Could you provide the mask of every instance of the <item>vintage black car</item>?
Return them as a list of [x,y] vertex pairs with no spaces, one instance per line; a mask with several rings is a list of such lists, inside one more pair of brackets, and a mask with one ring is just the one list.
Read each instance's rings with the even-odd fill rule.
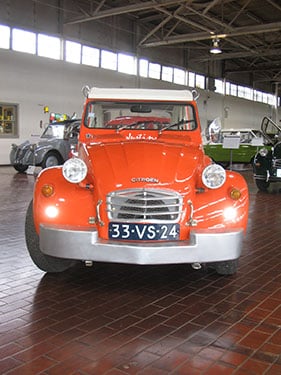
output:
[[10,161],[11,163],[17,171],[22,173],[26,171],[28,167],[33,165],[45,168],[52,166],[63,164],[69,157],[71,149],[76,146],[81,121],[76,119],[70,119],[62,121],[53,122],[48,125],[41,136],[38,142],[34,143],[27,140],[20,145],[12,144],[12,148],[10,154]]
[[281,182],[281,127],[274,122],[268,117],[264,117],[261,126],[261,130],[263,135],[271,146],[271,149],[265,148],[260,149],[255,156],[253,166],[254,178],[257,186],[260,191],[267,191],[271,183],[276,182]]

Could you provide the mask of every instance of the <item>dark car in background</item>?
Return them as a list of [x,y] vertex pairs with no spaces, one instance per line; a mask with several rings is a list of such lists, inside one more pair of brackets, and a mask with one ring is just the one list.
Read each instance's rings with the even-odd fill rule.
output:
[[261,128],[262,133],[265,138],[270,146],[269,148],[262,148],[256,153],[253,164],[253,168],[254,178],[257,186],[260,191],[267,191],[271,183],[276,182],[281,182],[281,127],[269,118],[265,116],[262,121]]
[[78,133],[79,135],[80,124],[81,120],[75,119],[69,119],[67,120],[50,123],[45,129],[38,142],[34,143],[27,140],[20,145],[12,144],[12,148],[10,152],[10,162],[18,172],[24,173],[30,166],[38,166],[44,168],[63,164],[69,157],[72,148],[76,148]]

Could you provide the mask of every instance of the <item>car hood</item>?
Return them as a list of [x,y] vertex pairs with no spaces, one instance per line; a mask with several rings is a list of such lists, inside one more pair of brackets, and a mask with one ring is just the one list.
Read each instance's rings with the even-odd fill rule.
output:
[[12,146],[14,148],[18,148],[23,149],[30,146],[31,144],[32,143],[28,140],[25,141],[18,145],[13,143]]
[[40,139],[37,143],[37,147],[47,147],[54,144],[59,144],[64,142],[64,140],[60,138],[56,138],[55,137],[51,138],[40,138]]
[[87,146],[86,150],[89,174],[89,178],[93,178],[94,187],[104,193],[119,189],[145,187],[152,187],[175,188],[175,183],[178,191],[188,190],[194,186],[197,174],[197,168],[202,165],[203,156],[203,152],[200,146],[192,144],[183,145],[152,141],[134,142],[127,141],[119,143],[101,143]]
[[61,142],[65,141],[61,138],[52,137],[48,138],[42,138],[40,137],[36,138],[35,136],[35,138],[30,141],[31,140],[27,140],[23,142],[19,145],[13,145],[22,149],[28,146],[28,147],[32,145],[41,146],[50,145],[48,144],[53,143],[57,141]]

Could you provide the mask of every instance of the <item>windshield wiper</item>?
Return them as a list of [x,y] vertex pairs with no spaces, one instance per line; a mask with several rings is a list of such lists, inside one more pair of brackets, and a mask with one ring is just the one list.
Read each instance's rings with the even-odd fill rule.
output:
[[185,120],[183,119],[178,122],[173,124],[170,124],[166,126],[159,130],[158,134],[162,134],[162,132],[175,126],[178,126],[193,122],[194,122],[194,119],[190,120]]
[[134,126],[138,124],[138,122],[133,122],[133,123],[121,125],[120,127],[116,128],[116,132],[118,133],[122,130],[127,128],[131,126]]

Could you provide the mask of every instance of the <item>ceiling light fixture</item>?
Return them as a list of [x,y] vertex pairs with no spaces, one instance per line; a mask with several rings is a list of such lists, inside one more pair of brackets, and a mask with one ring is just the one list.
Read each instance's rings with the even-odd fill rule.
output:
[[214,54],[218,54],[222,53],[222,51],[219,46],[219,40],[220,39],[216,38],[214,40],[213,38],[212,45],[212,46],[210,50],[210,53]]

